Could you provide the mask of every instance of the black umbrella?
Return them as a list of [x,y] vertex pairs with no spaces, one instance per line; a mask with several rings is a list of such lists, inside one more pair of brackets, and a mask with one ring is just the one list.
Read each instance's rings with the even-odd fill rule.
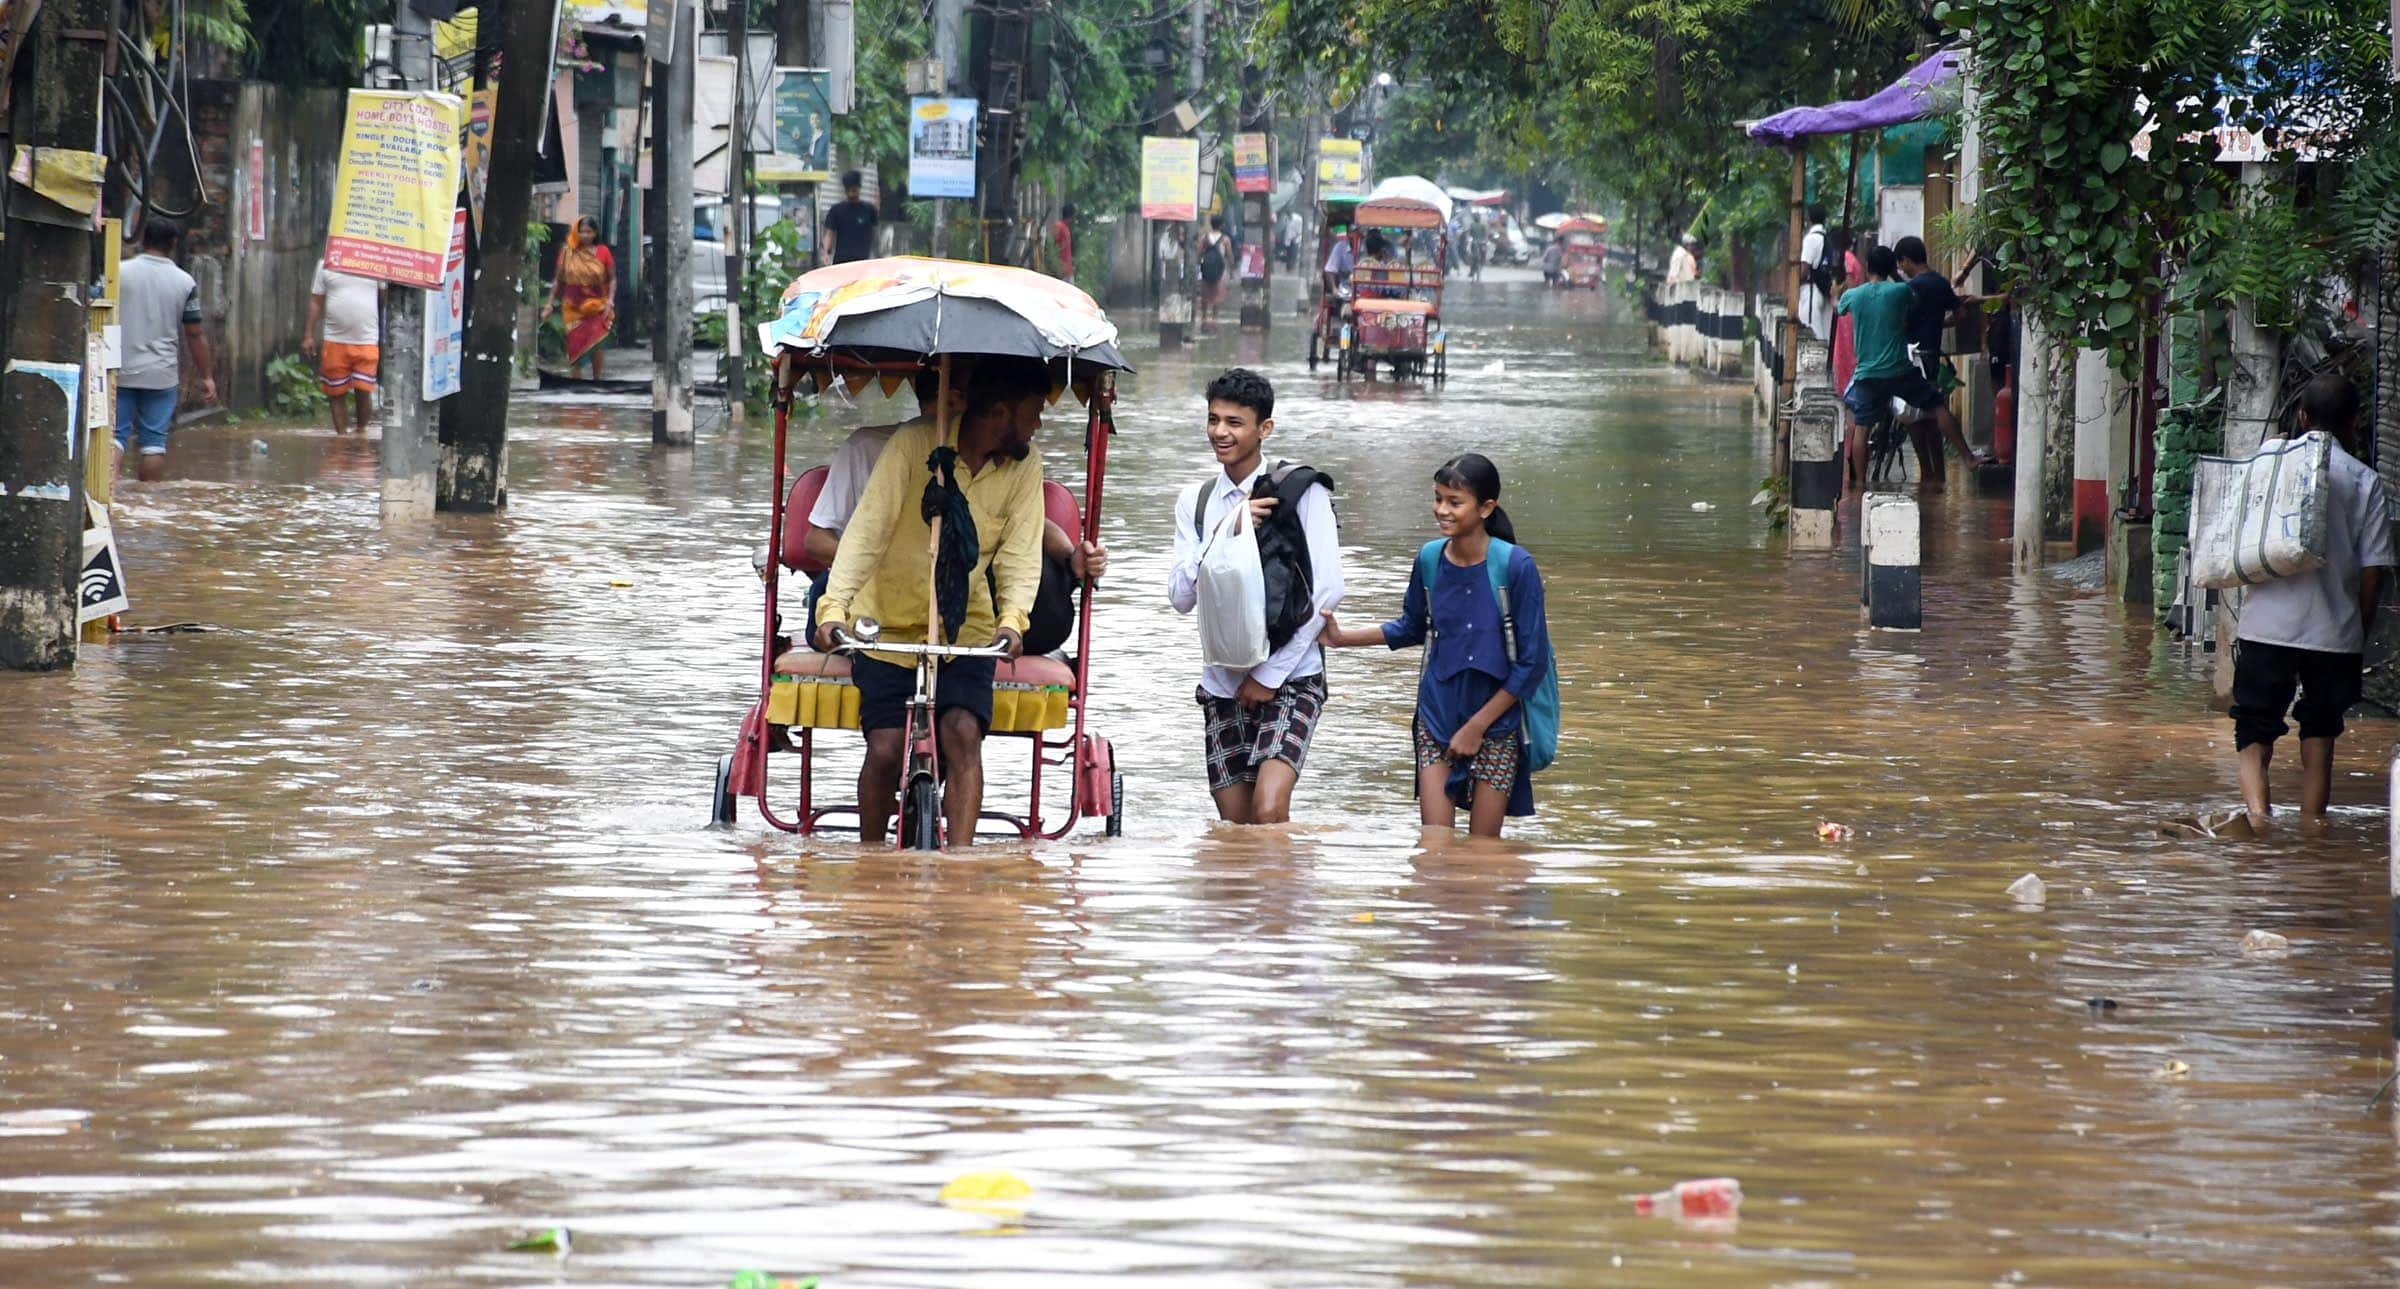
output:
[[923,490],[920,515],[929,525],[940,520],[939,543],[933,561],[934,598],[945,641],[954,645],[966,614],[969,575],[980,559],[979,534],[967,499],[955,476],[957,451],[947,444],[937,446],[926,461],[932,476]]

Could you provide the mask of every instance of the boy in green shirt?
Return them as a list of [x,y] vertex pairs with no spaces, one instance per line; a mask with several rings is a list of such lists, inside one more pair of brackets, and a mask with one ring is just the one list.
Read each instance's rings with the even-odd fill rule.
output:
[[1908,325],[1915,296],[1907,282],[1899,280],[1897,258],[1891,248],[1876,246],[1866,253],[1868,280],[1847,288],[1835,303],[1834,314],[1851,316],[1857,367],[1842,399],[1852,415],[1847,454],[1847,481],[1851,488],[1864,489],[1866,433],[1890,418],[1890,400],[1896,397],[1917,408],[1946,410],[1946,399],[1908,354]]

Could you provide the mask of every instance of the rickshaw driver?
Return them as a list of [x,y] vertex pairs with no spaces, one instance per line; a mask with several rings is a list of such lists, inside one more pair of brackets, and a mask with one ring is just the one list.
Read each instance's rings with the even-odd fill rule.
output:
[[[956,428],[957,479],[977,522],[978,559],[966,578],[966,612],[954,644],[1002,643],[1011,659],[1019,656],[1040,578],[1044,512],[1041,459],[1031,444],[1050,388],[1047,368],[1037,360],[985,360],[976,365]],[[941,428],[929,420],[898,429],[882,452],[842,539],[819,607],[815,646],[824,653],[835,649],[833,634],[857,617],[878,619],[888,640],[925,640],[931,616],[930,526],[922,516],[921,498],[930,476],[927,459],[943,441]],[[905,724],[917,677],[913,658],[854,653],[852,671],[867,748],[858,793],[861,840],[881,844],[895,811],[906,755]],[[948,835],[962,842],[972,839],[983,795],[981,745],[991,723],[996,662],[990,658],[943,659],[934,695]]]

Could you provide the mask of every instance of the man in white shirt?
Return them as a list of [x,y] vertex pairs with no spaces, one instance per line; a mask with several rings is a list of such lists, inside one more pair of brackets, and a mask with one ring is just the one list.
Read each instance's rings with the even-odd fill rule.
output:
[[[1272,650],[1266,661],[1246,670],[1205,665],[1196,697],[1203,710],[1209,785],[1221,820],[1240,824],[1289,822],[1292,794],[1327,693],[1320,644],[1324,612],[1338,606],[1344,594],[1338,535],[1327,482],[1307,467],[1270,470],[1263,458],[1262,443],[1272,431],[1273,390],[1263,376],[1237,367],[1221,374],[1207,387],[1207,436],[1221,473],[1179,493],[1168,598],[1177,612],[1190,614],[1198,603],[1197,583],[1202,552],[1236,507],[1247,506],[1259,531],[1262,561],[1269,563],[1267,612]],[[1280,623],[1275,587],[1303,572],[1309,601],[1307,619]],[[1290,515],[1278,515],[1285,497],[1297,492]],[[1275,644],[1278,626],[1289,630],[1288,638]]]
[[1829,283],[1819,280],[1817,272],[1827,246],[1827,233],[1824,208],[1817,206],[1808,211],[1811,224],[1803,238],[1798,257],[1802,282],[1799,299],[1799,320],[1821,341],[1831,344],[1833,329],[1832,300]]
[[2326,374],[2303,388],[2298,429],[2331,434],[2325,566],[2248,588],[2242,598],[2237,626],[2231,708],[2244,802],[2254,828],[2266,826],[2270,815],[2268,769],[2274,741],[2286,732],[2285,712],[2296,716],[2301,743],[2303,821],[2321,824],[2329,797],[2334,743],[2344,728],[2344,714],[2361,696],[2365,637],[2372,624],[2386,569],[2395,564],[2386,493],[2380,477],[2353,454],[2360,397],[2347,377]]
[[381,282],[328,268],[321,261],[313,277],[303,351],[319,364],[320,386],[331,406],[332,425],[337,435],[347,433],[352,424],[363,434],[370,418],[379,365]]
[[1671,254],[1665,278],[1667,285],[1697,280],[1699,271],[1696,253],[1700,241],[1694,234],[1687,233],[1682,236],[1679,244]]

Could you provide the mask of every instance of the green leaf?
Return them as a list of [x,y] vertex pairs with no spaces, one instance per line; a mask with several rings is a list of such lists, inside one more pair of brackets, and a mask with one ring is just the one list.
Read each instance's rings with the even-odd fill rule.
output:
[[2103,171],[2109,174],[2115,174],[2124,165],[2130,154],[2128,145],[2117,142],[2109,142],[2102,146],[2099,153],[2099,163]]
[[2129,302],[2120,300],[2107,305],[2104,316],[2107,325],[2112,329],[2122,328],[2130,324],[2135,315],[2134,306]]

